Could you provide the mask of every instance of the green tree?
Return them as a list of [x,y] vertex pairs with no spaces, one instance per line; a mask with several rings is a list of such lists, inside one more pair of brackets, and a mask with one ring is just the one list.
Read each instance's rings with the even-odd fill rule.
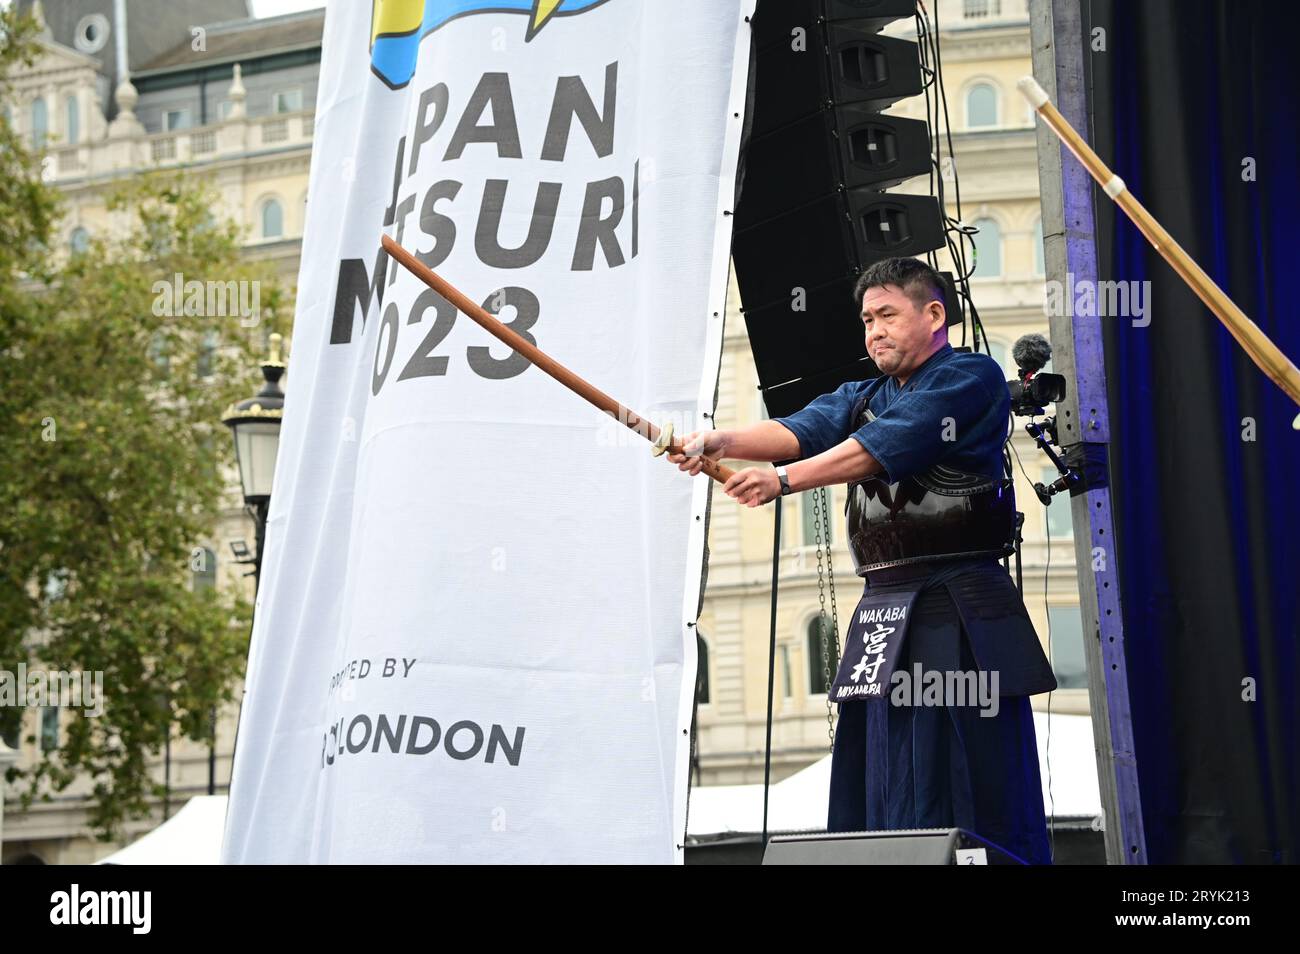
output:
[[[142,816],[162,792],[148,768],[170,734],[207,741],[211,708],[232,701],[246,659],[250,606],[236,592],[193,586],[192,560],[215,530],[233,460],[230,438],[219,417],[224,406],[256,389],[258,359],[288,302],[268,266],[244,259],[237,226],[212,218],[217,199],[205,183],[179,175],[150,175],[127,181],[107,201],[118,226],[79,255],[52,249],[58,201],[39,176],[40,163],[0,120],[0,395],[0,667],[14,672],[19,661],[38,669],[103,673],[103,715],[67,708],[59,749],[10,777],[26,806],[89,776],[93,784],[91,824],[101,838],[113,838],[125,818]],[[256,316],[192,293],[172,301],[176,274],[185,282],[255,283]],[[0,14],[0,77],[31,58],[30,29],[10,11]],[[22,710],[0,707],[0,729],[11,731]]]

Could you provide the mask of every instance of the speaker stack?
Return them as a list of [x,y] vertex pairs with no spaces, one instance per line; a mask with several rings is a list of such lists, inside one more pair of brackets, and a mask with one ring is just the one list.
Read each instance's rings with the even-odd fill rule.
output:
[[[915,15],[915,0],[759,0],[752,24],[754,49],[733,236],[733,262],[764,399],[771,417],[789,414],[844,382],[875,376],[851,293],[856,278],[865,266],[886,257],[919,256],[945,245],[943,215],[935,197],[888,193],[887,188],[931,170],[930,130],[924,121],[888,116],[881,111],[898,100],[922,94],[923,84],[917,43],[879,34],[888,23]],[[948,322],[961,321],[949,276]]]

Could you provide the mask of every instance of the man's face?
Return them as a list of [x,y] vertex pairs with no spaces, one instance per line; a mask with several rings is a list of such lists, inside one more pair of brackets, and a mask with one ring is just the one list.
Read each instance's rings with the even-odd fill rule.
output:
[[868,288],[864,295],[861,315],[864,325],[866,347],[869,355],[882,373],[889,376],[906,378],[934,351],[936,331],[946,326],[942,304],[933,300],[920,309],[897,285]]

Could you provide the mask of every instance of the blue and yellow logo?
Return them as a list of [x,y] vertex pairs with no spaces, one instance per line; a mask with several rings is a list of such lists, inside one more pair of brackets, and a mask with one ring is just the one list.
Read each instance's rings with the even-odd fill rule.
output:
[[598,6],[607,0],[373,0],[371,34],[371,70],[391,88],[398,89],[408,84],[414,73],[420,40],[449,21],[466,15],[482,13],[524,13],[530,17],[524,41],[531,41],[552,18],[577,14]]

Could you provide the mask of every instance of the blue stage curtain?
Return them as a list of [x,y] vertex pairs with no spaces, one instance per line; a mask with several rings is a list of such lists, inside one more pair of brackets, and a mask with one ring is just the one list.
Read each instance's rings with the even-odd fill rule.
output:
[[[1104,320],[1112,440],[1110,465],[1135,743],[1149,859],[1152,863],[1300,863],[1298,642],[1300,577],[1300,433],[1290,427],[1297,408],[1247,357],[1227,331],[1099,190],[1095,192],[1102,280],[1151,281],[1149,326],[1123,316]],[[1100,152],[1143,204],[1293,361],[1300,360],[1300,309],[1297,304],[1300,209],[1300,51],[1287,6],[1247,0],[1147,0],[1115,3],[1096,0],[1083,8],[1092,28],[1085,47],[1093,81],[1092,134]]]

